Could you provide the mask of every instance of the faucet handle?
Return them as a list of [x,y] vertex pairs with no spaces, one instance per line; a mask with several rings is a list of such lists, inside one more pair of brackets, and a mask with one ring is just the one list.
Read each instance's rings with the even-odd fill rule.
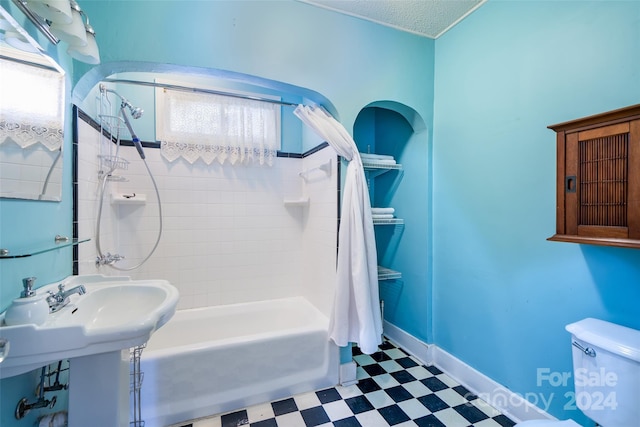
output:
[[58,290],[61,292],[64,292],[65,288],[65,285],[62,283],[61,282],[58,286]]
[[36,295],[35,291],[33,291],[33,286],[35,282],[36,278],[37,277],[28,277],[23,279],[23,285],[24,289],[21,295],[22,298],[26,298],[31,297]]
[[49,290],[48,293],[46,300],[48,304],[50,309],[50,314],[56,305],[58,301],[56,295],[53,291]]

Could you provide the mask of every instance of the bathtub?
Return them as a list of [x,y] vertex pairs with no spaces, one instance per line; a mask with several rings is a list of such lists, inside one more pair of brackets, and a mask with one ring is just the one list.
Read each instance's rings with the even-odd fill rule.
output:
[[328,339],[328,319],[303,297],[290,298],[177,311],[173,318],[152,336],[142,354],[140,367],[144,376],[141,391],[141,413],[146,427],[160,427],[292,396],[296,394],[333,386],[338,383],[339,349]]

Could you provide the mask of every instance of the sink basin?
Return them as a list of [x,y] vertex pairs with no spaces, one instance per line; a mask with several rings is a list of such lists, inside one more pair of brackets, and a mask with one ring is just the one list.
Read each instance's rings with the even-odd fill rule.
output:
[[[111,277],[99,275],[71,276],[63,281],[67,290],[82,283],[86,289],[86,295],[71,295],[69,304],[57,312],[50,314],[47,320],[41,325],[30,324],[11,326],[0,326],[0,338],[8,340],[11,344],[11,350],[0,366],[0,378],[15,376],[57,361],[125,349],[144,344],[156,330],[166,323],[174,315],[179,295],[177,289],[165,280],[132,280],[127,277]],[[59,281],[36,290],[38,294],[45,293],[49,290],[56,292]],[[0,316],[0,325],[4,325],[4,312]]]

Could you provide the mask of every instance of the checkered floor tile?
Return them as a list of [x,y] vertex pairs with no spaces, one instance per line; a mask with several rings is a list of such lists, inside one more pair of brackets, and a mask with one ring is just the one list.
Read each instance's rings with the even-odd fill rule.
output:
[[434,366],[426,366],[390,342],[386,340],[375,354],[369,355],[362,354],[358,348],[354,348],[354,359],[357,364],[358,384],[346,387],[341,386],[294,396],[287,399],[250,407],[242,410],[181,424],[173,427],[235,427],[239,426],[258,427],[384,427],[388,426],[409,427],[513,427],[515,423],[478,398]]

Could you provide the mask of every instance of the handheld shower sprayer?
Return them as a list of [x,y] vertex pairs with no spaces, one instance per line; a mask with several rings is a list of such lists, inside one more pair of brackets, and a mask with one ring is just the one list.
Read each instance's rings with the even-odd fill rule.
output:
[[[133,144],[134,144],[142,160],[146,158],[140,141],[135,133],[127,116],[124,109],[128,106],[130,107],[130,111],[134,119],[138,118],[142,115],[142,111],[139,107],[134,109],[123,97],[123,101],[120,108],[121,108],[122,116],[126,126],[131,134]],[[137,118],[134,114],[134,110],[138,114]]]
[[141,158],[141,159],[145,159],[145,155],[140,141],[132,127],[132,126],[127,116],[125,109],[129,109],[130,115],[135,119],[139,119],[143,115],[144,111],[141,107],[135,107],[125,98],[114,90],[107,88],[104,84],[100,84],[100,91],[103,93],[112,93],[119,97],[121,101],[120,109],[121,111],[123,120],[131,135],[133,143]]
[[[147,171],[156,194],[158,210],[158,234],[154,245],[147,255],[136,265],[124,267],[115,266],[115,263],[123,259],[123,256],[116,254],[112,255],[108,252],[104,253],[100,242],[101,226],[101,219],[105,197],[107,193],[108,183],[112,177],[111,172],[118,166],[114,166],[106,173],[98,172],[102,178],[98,211],[96,219],[96,234],[95,240],[97,256],[96,266],[107,266],[119,271],[130,271],[139,268],[151,257],[158,247],[161,238],[163,227],[163,219],[161,198],[157,183],[146,160],[142,145],[131,124],[129,114],[134,119],[140,118],[144,110],[135,107],[125,98],[114,90],[108,88],[103,84],[99,85],[100,94],[101,112],[105,109],[109,111],[109,119],[116,118],[118,122],[116,142],[115,156],[98,156],[114,158],[121,161],[117,154],[121,145],[120,134],[122,121],[130,133],[132,141],[138,152]],[[112,104],[107,93],[113,93],[120,101],[118,117],[111,116]],[[114,135],[106,134],[107,140],[112,142]],[[109,146],[109,155],[113,147]],[[110,126],[109,130],[114,131]]]

